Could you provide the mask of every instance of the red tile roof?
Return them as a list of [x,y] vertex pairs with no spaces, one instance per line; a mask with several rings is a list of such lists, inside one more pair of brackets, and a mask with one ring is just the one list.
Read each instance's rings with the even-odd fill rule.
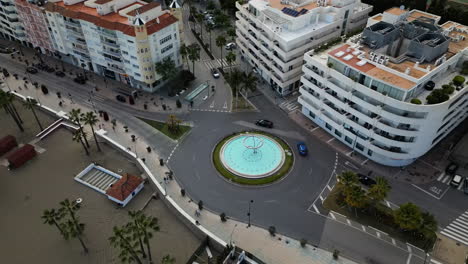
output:
[[98,0],[94,2],[99,5],[105,4],[112,1],[113,0]]
[[[65,17],[87,21],[96,25],[107,29],[120,31],[129,36],[135,36],[134,28],[130,23],[127,18],[118,14],[118,10],[117,12],[105,15],[99,15],[96,9],[85,6],[83,2],[72,5],[66,5],[62,2],[57,2],[55,3],[49,2],[45,5],[45,9],[50,12],[54,12],[59,13]],[[160,24],[156,23],[157,19],[146,22],[148,35],[150,35],[172,24],[178,22],[176,18],[170,14],[166,13],[159,17]],[[134,3],[121,9],[124,9],[136,3]]]
[[124,174],[121,179],[120,179],[109,187],[106,193],[107,195],[112,197],[120,201],[124,201],[144,180],[140,177],[134,176],[135,175]]
[[156,7],[160,6],[160,3],[156,2],[151,2],[151,3],[144,5],[143,6],[133,10],[127,13],[127,15],[132,16],[136,16],[138,10],[139,15],[140,14],[142,14]]

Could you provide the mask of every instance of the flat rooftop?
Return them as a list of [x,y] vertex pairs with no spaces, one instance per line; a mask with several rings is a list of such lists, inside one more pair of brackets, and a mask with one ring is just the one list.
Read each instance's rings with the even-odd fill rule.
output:
[[[268,0],[270,6],[281,11],[284,7],[289,8],[295,9],[295,5],[287,4],[283,4],[281,0]],[[297,9],[304,9],[311,10],[318,7],[316,1],[298,1],[296,0],[296,2],[301,3],[306,3],[305,5],[297,7]],[[291,1],[289,2],[293,2],[295,1]]]

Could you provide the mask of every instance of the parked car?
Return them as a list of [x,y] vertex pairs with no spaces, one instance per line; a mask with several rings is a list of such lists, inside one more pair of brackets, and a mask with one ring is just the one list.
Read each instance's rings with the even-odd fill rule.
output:
[[38,73],[38,70],[36,68],[32,67],[27,67],[26,70],[28,73],[34,74]]
[[118,101],[125,103],[126,101],[126,100],[125,96],[121,95],[117,95],[116,98]]
[[308,150],[306,144],[304,142],[301,142],[297,143],[297,145],[298,151],[301,156],[307,156],[308,152]]
[[448,175],[454,175],[456,172],[458,168],[458,165],[457,164],[452,162],[452,163],[449,164],[446,168],[445,173]]
[[371,186],[376,184],[376,181],[368,176],[362,174],[358,174],[359,182],[364,185],[371,187]]
[[450,185],[456,188],[459,187],[462,182],[463,179],[462,176],[456,174],[452,179],[450,183]]
[[85,84],[86,82],[86,81],[85,77],[81,74],[79,75],[75,78],[74,79],[75,82],[81,84]]
[[46,68],[45,66],[45,71],[49,72],[50,73],[56,72],[54,71],[56,70],[52,67],[48,66]]
[[463,192],[466,194],[468,194],[468,177],[465,177],[465,179],[463,183]]
[[65,73],[61,71],[57,71],[56,70],[55,75],[59,77],[64,77],[65,75]]
[[212,69],[211,72],[214,78],[216,79],[220,77],[220,75],[217,69]]
[[433,81],[429,81],[425,84],[424,88],[429,91],[433,90],[435,86],[435,83]]
[[270,120],[266,120],[260,119],[262,120],[258,120],[254,123],[258,126],[270,128],[273,128],[273,122],[269,121]]
[[226,47],[226,51],[227,50],[235,49],[236,48],[236,44],[233,42],[229,42],[231,43],[226,44],[225,49]]

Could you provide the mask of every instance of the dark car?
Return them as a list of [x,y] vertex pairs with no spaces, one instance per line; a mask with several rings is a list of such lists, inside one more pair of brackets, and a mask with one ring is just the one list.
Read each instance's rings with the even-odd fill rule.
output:
[[86,82],[86,81],[85,77],[81,74],[78,75],[78,76],[74,78],[74,81],[77,83],[81,84],[85,84]]
[[55,75],[59,77],[64,77],[65,75],[65,73],[61,71],[57,71],[56,70]]
[[433,90],[435,86],[435,83],[433,81],[429,81],[425,84],[424,88],[429,91]]
[[463,192],[466,194],[468,194],[468,177],[465,177],[465,179],[463,183]]
[[358,174],[359,182],[364,185],[369,186],[369,187],[376,184],[376,181],[373,179],[367,176],[362,174]]
[[35,74],[39,71],[35,68],[33,67],[27,67],[26,70],[27,72],[33,74]]
[[298,151],[301,156],[307,156],[308,152],[308,150],[306,144],[303,142],[299,142],[297,145]]
[[118,101],[125,103],[126,101],[126,100],[125,96],[121,95],[117,95],[116,98]]
[[217,79],[221,76],[220,75],[218,71],[219,70],[213,69],[212,68],[211,72],[214,78]]
[[254,123],[258,126],[270,128],[273,128],[273,122],[272,122],[268,120],[258,120]]
[[445,171],[447,175],[454,175],[456,172],[458,168],[458,165],[457,164],[452,162],[453,163],[451,163],[447,166]]
[[50,73],[56,72],[54,71],[56,70],[52,67],[47,66],[45,69],[45,71],[49,72]]

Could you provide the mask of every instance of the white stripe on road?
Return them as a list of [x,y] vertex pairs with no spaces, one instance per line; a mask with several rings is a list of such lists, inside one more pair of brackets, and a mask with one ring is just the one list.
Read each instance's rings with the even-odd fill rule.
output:
[[380,232],[376,232],[378,238],[380,239],[381,237]]
[[468,241],[458,235],[454,234],[450,232],[441,231],[441,235],[442,234],[459,242],[461,242],[466,245],[468,245]]
[[325,186],[329,189],[330,192],[332,189],[329,185],[327,185]]
[[437,181],[441,181],[441,179],[445,176],[445,172],[442,172],[440,176],[438,177]]
[[346,219],[348,225],[351,225],[351,221],[348,219]]
[[330,212],[330,216],[335,220],[336,220],[336,218],[333,213]]
[[411,262],[411,260],[412,254],[409,254],[406,262],[408,264],[412,263]]
[[320,194],[319,198],[323,203],[324,199]]
[[334,137],[330,139],[326,142],[329,143],[334,140],[336,139]]
[[407,243],[407,248],[409,253],[412,253],[412,249]]
[[366,229],[364,225],[361,226],[363,231],[366,232]]
[[443,263],[431,258],[430,262],[436,264],[443,264]]
[[392,244],[396,246],[396,242],[394,238],[391,238],[392,242]]
[[442,181],[444,183],[446,183],[446,181],[448,185],[448,180],[450,179],[450,176],[446,176]]
[[461,190],[461,189],[463,186],[464,182],[463,181],[465,180],[462,180],[459,185],[457,189],[457,190]]
[[312,204],[313,207],[316,212],[320,214],[320,211],[318,209],[315,204]]

